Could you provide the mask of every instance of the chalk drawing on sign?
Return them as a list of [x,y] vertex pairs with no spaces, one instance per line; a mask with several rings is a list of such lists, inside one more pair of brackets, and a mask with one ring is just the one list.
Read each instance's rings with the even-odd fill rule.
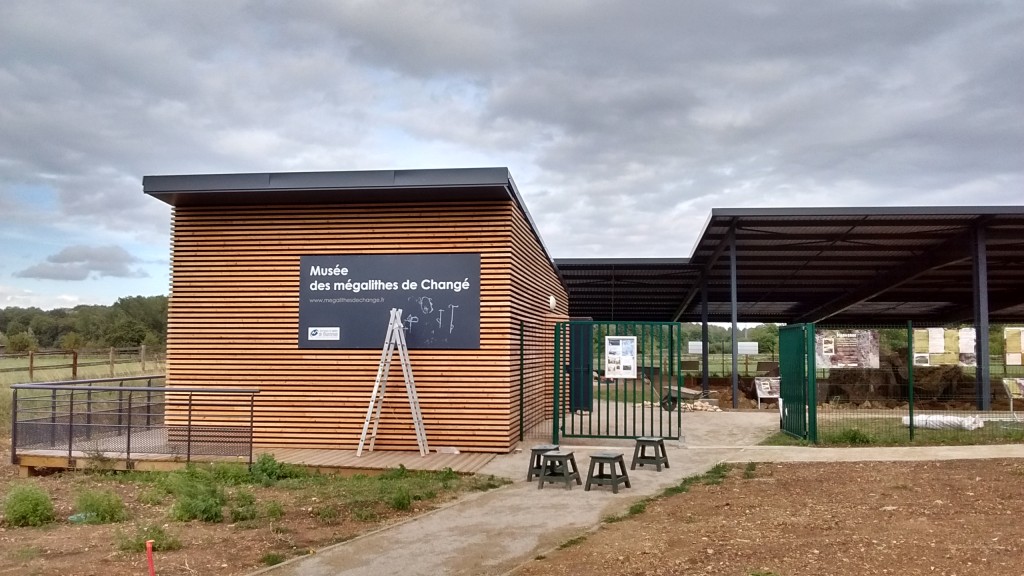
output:
[[405,332],[411,333],[413,325],[419,322],[419,318],[410,314],[406,316],[403,322],[404,326]]
[[449,317],[449,333],[451,334],[454,329],[454,310],[460,306],[457,305],[449,305],[450,312]]
[[418,303],[421,309],[422,313],[427,314],[432,313],[434,309],[433,304],[432,298],[424,296],[415,299]]

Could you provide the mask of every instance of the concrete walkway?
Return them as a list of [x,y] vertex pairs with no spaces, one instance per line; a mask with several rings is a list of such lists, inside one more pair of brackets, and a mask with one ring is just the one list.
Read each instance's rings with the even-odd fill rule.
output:
[[[1024,457],[1024,445],[994,446],[868,448],[761,447],[754,444],[778,429],[778,413],[722,412],[684,414],[684,439],[666,444],[671,467],[659,473],[650,468],[630,471],[631,487],[614,496],[608,488],[596,488],[586,493],[580,485],[567,490],[551,484],[539,491],[536,482],[525,482],[530,451],[496,457],[481,473],[507,477],[516,480],[510,487],[475,495],[411,520],[314,553],[256,573],[273,576],[365,575],[398,574],[405,576],[502,574],[569,539],[595,527],[608,515],[623,513],[634,502],[680,482],[684,477],[702,473],[719,462],[918,460]],[[610,448],[624,452],[628,463],[633,445],[631,441],[602,441],[600,446],[566,439],[561,446],[574,450],[585,481],[589,453]]]

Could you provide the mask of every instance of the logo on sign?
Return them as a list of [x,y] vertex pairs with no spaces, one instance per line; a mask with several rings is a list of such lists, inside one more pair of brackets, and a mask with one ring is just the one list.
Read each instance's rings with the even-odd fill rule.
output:
[[340,327],[309,327],[307,340],[333,340],[335,341],[340,340]]

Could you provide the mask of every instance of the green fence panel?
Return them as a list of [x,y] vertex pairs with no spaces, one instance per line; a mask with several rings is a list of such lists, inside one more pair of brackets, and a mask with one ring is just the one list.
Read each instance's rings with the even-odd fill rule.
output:
[[[807,374],[806,370],[807,342],[805,325],[800,324],[780,327],[779,346],[780,395],[782,402],[782,430],[789,435],[804,439],[808,439],[807,414]],[[813,337],[810,343],[813,347]]]
[[[555,328],[554,410],[552,439],[556,444],[560,437],[617,438],[634,438],[640,436],[655,436],[671,439],[680,438],[681,416],[678,406],[683,379],[680,372],[681,324],[658,322],[612,322],[570,321],[557,324]],[[635,373],[635,377],[622,377],[619,370]]]

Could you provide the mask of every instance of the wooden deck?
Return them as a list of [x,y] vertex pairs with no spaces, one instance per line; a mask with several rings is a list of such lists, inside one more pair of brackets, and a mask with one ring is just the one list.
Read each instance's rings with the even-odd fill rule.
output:
[[[343,450],[322,450],[279,448],[256,448],[254,458],[265,452],[273,455],[278,461],[307,467],[323,473],[335,473],[348,474],[377,472],[402,465],[411,470],[427,470],[436,471],[449,468],[458,473],[470,474],[478,472],[496,456],[490,453],[471,453],[449,454],[433,452],[425,456],[409,451],[376,451],[357,457],[355,451]],[[124,452],[110,451],[71,451],[70,458],[67,451],[43,449],[18,451],[20,474],[24,477],[35,475],[45,469],[84,469],[168,471],[185,467],[188,463],[182,454],[133,452],[129,463]],[[191,463],[228,462],[247,463],[247,458],[235,456],[192,455]]]
[[493,453],[468,453],[452,454],[431,452],[425,457],[414,451],[382,451],[366,452],[359,458],[353,450],[329,450],[282,448],[257,448],[257,453],[270,453],[279,461],[304,466],[327,472],[332,471],[352,472],[380,470],[404,466],[408,469],[437,471],[449,468],[458,473],[476,473],[495,457]]

